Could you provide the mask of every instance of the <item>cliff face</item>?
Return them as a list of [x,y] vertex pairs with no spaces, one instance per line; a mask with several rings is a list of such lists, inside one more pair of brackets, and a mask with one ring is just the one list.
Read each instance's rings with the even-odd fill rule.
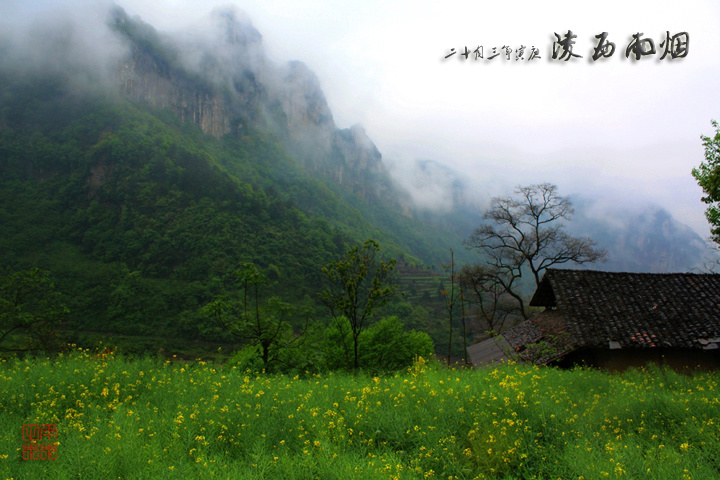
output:
[[184,79],[164,70],[151,56],[144,52],[135,49],[127,61],[123,62],[120,67],[120,73],[121,93],[135,102],[145,103],[161,109],[168,108],[174,111],[182,121],[189,121],[199,125],[203,132],[218,137],[230,132],[229,112],[225,101],[210,91],[201,89]]
[[171,110],[182,120],[196,123],[205,133],[218,137],[250,127],[273,132],[306,169],[330,178],[369,200],[388,198],[391,194],[387,172],[380,153],[361,127],[338,130],[317,77],[304,63],[295,61],[278,68],[270,64],[265,58],[261,35],[241,12],[230,8],[215,11],[204,23],[198,33],[172,37],[163,36],[137,18],[130,19],[120,8],[113,12],[110,24],[127,42],[130,51],[119,67],[120,92],[133,101]]
[[217,12],[212,18],[218,43],[215,53],[203,51],[207,47],[193,39],[173,39],[162,37],[149,25],[136,18],[131,20],[122,10],[118,9],[112,13],[111,25],[116,32],[120,33],[128,44],[129,53],[119,66],[119,80],[121,93],[131,100],[174,111],[182,121],[189,121],[198,125],[204,133],[219,137],[255,121],[262,90],[252,71],[245,68],[229,72],[225,65],[235,60],[236,67],[241,67],[250,57],[249,53],[260,42],[261,36],[257,31],[242,27],[230,12]]
[[369,200],[377,201],[394,195],[389,183],[389,176],[382,161],[381,154],[366,134],[364,129],[357,124],[349,129],[338,130],[334,131],[333,146],[335,162],[331,163],[335,168],[336,175],[332,176],[338,183],[348,186],[356,193]]
[[287,143],[301,160],[307,169],[319,172],[339,183],[348,187],[354,192],[369,200],[389,195],[389,191],[384,191],[381,185],[387,173],[379,151],[361,126],[356,125],[348,129],[337,129],[317,76],[302,62],[290,62],[281,71],[281,81],[277,89],[270,92],[271,98],[275,100],[282,110],[279,121],[282,125]]
[[293,61],[278,70],[277,80],[270,92],[270,103],[277,107],[268,112],[272,122],[277,125],[286,143],[307,168],[314,171],[324,171],[332,151],[332,142],[336,128],[333,117],[315,74],[303,62]]

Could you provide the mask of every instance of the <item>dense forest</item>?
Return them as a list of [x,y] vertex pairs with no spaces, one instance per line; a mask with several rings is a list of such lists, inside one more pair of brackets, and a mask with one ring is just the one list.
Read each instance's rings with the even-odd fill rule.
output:
[[[266,273],[268,281],[263,293],[296,304],[307,298],[321,324],[328,315],[315,296],[322,286],[321,268],[367,238],[378,239],[384,256],[394,258],[439,285],[439,277],[421,268],[442,255],[443,244],[434,241],[431,227],[367,201],[325,178],[308,174],[270,133],[253,130],[217,138],[203,134],[196,125],[181,122],[173,113],[129,102],[121,97],[78,94],[68,79],[53,75],[32,77],[3,73],[0,112],[0,264],[9,272],[38,267],[49,272],[69,312],[64,318],[64,330],[77,342],[91,342],[103,338],[91,332],[109,332],[129,349],[188,349],[170,339],[181,338],[223,343],[233,340],[202,308],[215,298],[238,296],[239,287],[233,273],[241,263],[252,263]],[[430,327],[434,293],[418,299],[426,302],[414,316],[424,319],[416,327]],[[412,312],[416,308],[400,295],[386,306],[387,314]],[[123,342],[122,335],[136,337]],[[210,347],[195,347],[206,353]]]

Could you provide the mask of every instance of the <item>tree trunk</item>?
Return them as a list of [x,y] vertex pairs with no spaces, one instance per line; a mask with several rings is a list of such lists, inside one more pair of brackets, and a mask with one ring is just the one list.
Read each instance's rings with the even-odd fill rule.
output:
[[359,368],[358,353],[358,344],[359,336],[354,336],[354,369],[356,372]]
[[464,362],[466,366],[468,363],[467,342],[466,321],[466,317],[465,312],[463,290],[462,283],[459,284],[460,292],[461,311],[462,321],[463,348],[464,354]]
[[454,292],[454,253],[452,249],[450,249],[451,257],[450,270],[451,268],[451,287],[449,297],[448,309],[449,315],[449,333],[448,352],[447,361],[449,367],[451,363],[452,333],[453,335],[453,314]]

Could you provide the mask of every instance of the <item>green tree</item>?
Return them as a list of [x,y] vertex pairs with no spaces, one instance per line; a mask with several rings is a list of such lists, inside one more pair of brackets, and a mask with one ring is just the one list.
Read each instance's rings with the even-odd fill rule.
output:
[[415,358],[419,357],[430,358],[434,353],[434,345],[429,335],[424,332],[406,331],[402,322],[397,316],[383,317],[365,330],[361,338],[361,362],[364,368],[370,368],[377,372],[399,370],[411,366]]
[[[56,351],[61,348],[61,344],[58,329],[63,318],[68,312],[67,308],[63,305],[47,272],[37,268],[20,271],[6,271],[0,281],[0,352]],[[22,341],[18,342],[14,337],[21,337]]]
[[[297,363],[291,352],[302,344],[310,319],[311,311],[309,307],[295,307],[274,296],[262,301],[260,289],[269,279],[258,267],[251,263],[244,263],[233,274],[240,285],[242,300],[228,300],[223,296],[218,297],[205,307],[207,313],[214,317],[227,332],[257,348],[257,353],[265,370],[292,368]],[[295,334],[292,327],[291,318],[299,313],[304,319],[304,326],[300,334]]]
[[702,141],[705,149],[705,162],[702,162],[697,168],[693,168],[692,174],[705,194],[701,199],[708,206],[706,210],[706,217],[711,226],[712,240],[720,245],[720,135],[720,128],[717,121],[713,120],[712,125],[715,129],[715,134],[713,137],[705,136],[701,136]]
[[[434,343],[427,333],[413,330],[407,331],[402,321],[396,315],[381,318],[381,319],[366,328],[359,337],[359,363],[363,368],[375,373],[394,371],[409,367],[417,357],[430,358],[434,353]],[[342,321],[333,322],[325,329],[323,350],[325,354],[325,366],[330,369],[343,369],[352,367],[347,353],[352,343],[352,335],[347,321],[341,316]]]
[[327,287],[318,294],[324,305],[328,307],[333,317],[338,322],[343,316],[349,324],[353,340],[354,360],[353,364],[356,371],[359,367],[359,358],[358,353],[359,337],[367,319],[371,317],[375,308],[384,305],[395,292],[397,287],[394,281],[393,272],[396,261],[392,259],[386,262],[377,258],[381,246],[374,240],[370,239],[364,242],[363,247],[356,246],[347,252],[346,258],[329,264],[322,269],[327,281]]

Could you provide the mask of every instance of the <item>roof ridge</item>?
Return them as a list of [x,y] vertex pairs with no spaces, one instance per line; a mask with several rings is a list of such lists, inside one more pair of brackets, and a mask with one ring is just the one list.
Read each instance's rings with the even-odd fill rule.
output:
[[618,272],[588,269],[552,268],[547,268],[545,273],[564,272],[587,273],[593,274],[616,275],[647,276],[686,276],[693,276],[720,277],[720,273],[700,272],[664,272],[660,273],[648,272]]

